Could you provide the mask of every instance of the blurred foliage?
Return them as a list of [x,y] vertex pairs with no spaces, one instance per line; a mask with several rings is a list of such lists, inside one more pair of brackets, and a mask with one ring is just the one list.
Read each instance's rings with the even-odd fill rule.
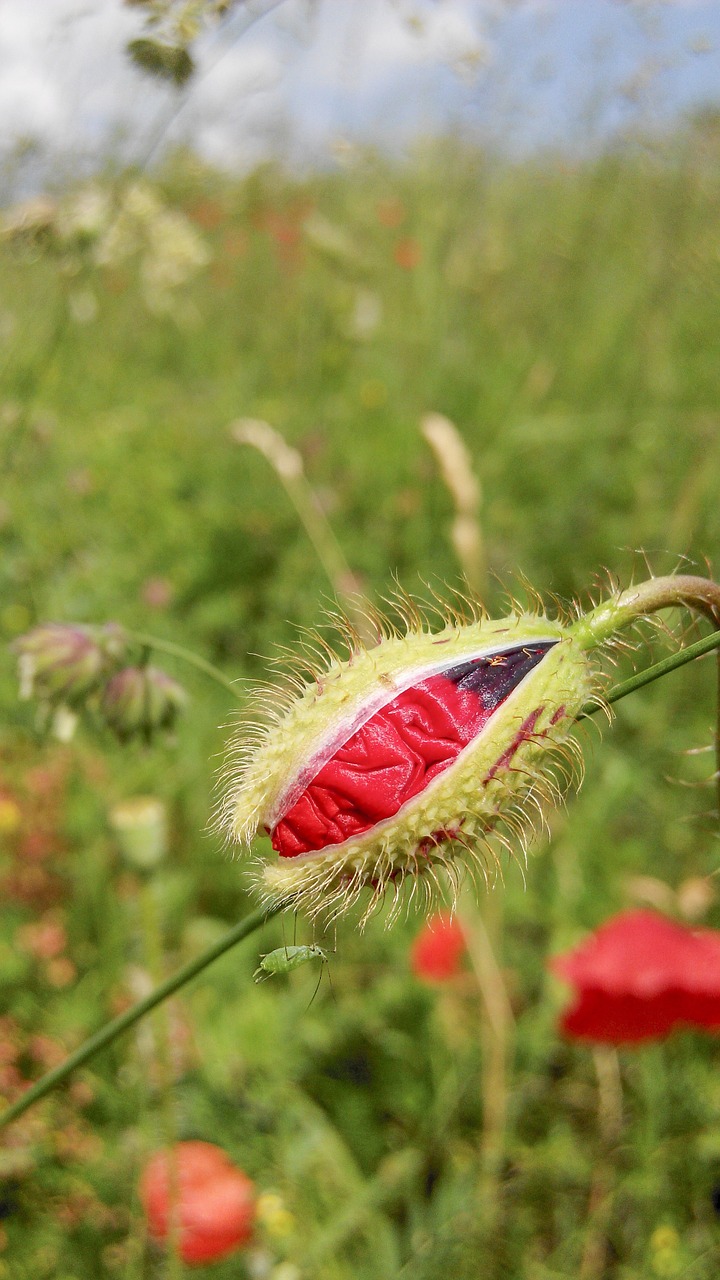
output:
[[[6,642],[40,621],[119,622],[190,646],[240,679],[263,674],[262,655],[320,620],[329,585],[266,459],[232,442],[228,425],[239,415],[269,420],[301,454],[310,480],[365,591],[380,597],[396,572],[408,590],[458,579],[447,532],[452,506],[418,426],[427,411],[446,413],[460,428],[483,486],[483,535],[490,567],[507,584],[519,570],[541,591],[584,597],[603,565],[627,582],[645,548],[656,571],[717,557],[720,371],[720,140],[709,119],[660,144],[636,143],[586,162],[553,155],[512,167],[446,139],[397,164],[368,153],[335,170],[294,179],[270,164],[236,181],[177,154],[150,183],[131,173],[102,189],[103,222],[68,236],[56,219],[81,193],[69,192],[39,220],[5,217],[0,253],[1,629]],[[220,1143],[269,1198],[252,1255],[213,1265],[208,1274],[295,1280],[385,1280],[389,1276],[547,1280],[578,1275],[594,1219],[587,1208],[602,1149],[592,1054],[559,1040],[553,1026],[562,995],[542,961],[627,902],[656,897],[679,908],[671,889],[717,871],[717,839],[706,782],[713,721],[712,666],[703,661],[623,703],[601,746],[591,726],[587,782],[523,874],[512,864],[505,871],[505,972],[518,1027],[508,1133],[492,1229],[477,1195],[481,1107],[480,999],[471,971],[435,990],[411,977],[408,954],[419,920],[315,936],[303,921],[276,921],[169,1006],[175,1134]],[[192,696],[175,743],[122,748],[108,736],[47,743],[17,693],[10,653],[0,669],[1,1093],[10,1097],[148,984],[147,894],[162,925],[167,967],[191,956],[250,907],[242,872],[208,832],[214,775],[230,711],[226,693],[167,659]],[[0,1151],[0,1278],[162,1277],[165,1263],[145,1240],[135,1188],[141,1163],[168,1135],[155,1024],[146,1024],[17,1125]],[[603,1208],[607,1247],[600,1272],[615,1279],[717,1275],[720,1245],[712,1193],[720,1182],[720,1096],[715,1042],[692,1035],[621,1057],[625,1127],[613,1153],[615,1188]],[[150,877],[123,860],[109,811],[140,792],[158,796],[169,810],[169,854]],[[309,968],[254,985],[258,955],[295,938],[333,953],[316,998]],[[162,306],[149,306],[172,227],[185,268],[160,270]],[[98,252],[124,231],[133,242],[127,253]],[[705,894],[706,924],[720,926],[714,894]]]
[[131,40],[127,46],[127,54],[137,66],[157,77],[171,81],[178,87],[184,86],[196,70],[190,51],[191,46],[202,34],[233,13],[245,10],[250,21],[257,15],[251,0],[125,0],[126,4],[143,12],[147,34]]

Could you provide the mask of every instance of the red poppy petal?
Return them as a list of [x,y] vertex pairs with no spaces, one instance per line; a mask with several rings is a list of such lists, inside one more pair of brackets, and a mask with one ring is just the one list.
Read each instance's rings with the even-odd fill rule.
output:
[[181,1199],[181,1241],[183,1257],[188,1262],[205,1261],[220,1257],[250,1239],[254,1215],[252,1182],[238,1171],[231,1168],[226,1175],[209,1180],[202,1189],[197,1188],[193,1196],[184,1195]]
[[676,993],[666,993],[653,999],[643,999],[632,996],[609,995],[606,991],[582,989],[577,1001],[564,1015],[560,1024],[562,1031],[572,1038],[616,1045],[638,1043],[646,1040],[665,1037],[678,1022],[679,1006]]
[[561,1028],[570,1037],[615,1044],[634,1043],[667,1035],[677,1026],[696,1026],[709,1030],[720,1029],[720,935],[710,930],[694,931],[647,909],[624,912],[606,922],[578,948],[549,961],[552,969],[576,988],[576,1002],[562,1017]]
[[394,816],[405,803],[423,791],[477,737],[494,712],[554,645],[555,641],[535,643],[454,665],[400,693],[365,722],[322,766],[272,830],[272,846],[285,858],[343,842]]
[[[246,1242],[251,1237],[254,1218],[254,1188],[250,1179],[234,1165],[222,1149],[200,1140],[177,1144],[173,1153],[177,1176],[179,1197],[180,1253],[186,1263],[200,1263],[219,1258]],[[171,1184],[169,1152],[162,1151],[155,1154],[147,1164],[141,1182],[141,1194],[151,1233],[157,1240],[166,1240],[169,1227]]]
[[568,953],[551,958],[550,965],[554,972],[576,986],[647,997],[668,989],[677,988],[720,994],[720,948],[700,932],[694,932],[651,910],[635,910],[621,913],[604,924],[581,945]]

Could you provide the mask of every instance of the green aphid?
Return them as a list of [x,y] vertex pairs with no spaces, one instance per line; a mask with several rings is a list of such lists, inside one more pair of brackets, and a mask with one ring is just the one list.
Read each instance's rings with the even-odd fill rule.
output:
[[315,944],[310,945],[299,945],[283,946],[261,957],[258,969],[254,972],[254,981],[260,982],[271,976],[279,974],[285,974],[313,960],[320,960],[322,964],[327,963],[328,959],[327,953]]

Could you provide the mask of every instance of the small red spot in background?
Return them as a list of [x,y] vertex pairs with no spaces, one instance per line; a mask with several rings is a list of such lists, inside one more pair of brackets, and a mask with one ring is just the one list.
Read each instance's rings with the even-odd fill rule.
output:
[[394,248],[393,255],[396,263],[401,269],[409,271],[415,269],[420,265],[422,258],[422,248],[419,242],[412,238],[407,238],[397,242]]
[[172,584],[168,579],[160,577],[154,577],[146,580],[143,584],[141,590],[141,599],[148,607],[160,610],[166,609],[172,602],[174,591]]
[[433,984],[448,981],[461,971],[463,957],[466,950],[466,943],[463,930],[457,918],[446,912],[440,912],[429,918],[413,942],[411,953],[411,968],[416,977],[423,981]]
[[[222,1258],[251,1239],[255,1214],[254,1183],[230,1159],[220,1147],[201,1141],[180,1142],[173,1148],[172,1159],[175,1163],[179,1197],[179,1250],[184,1263],[199,1264]],[[159,1242],[167,1239],[171,1217],[170,1196],[173,1178],[171,1158],[166,1150],[152,1155],[141,1177],[140,1193],[150,1232]]]

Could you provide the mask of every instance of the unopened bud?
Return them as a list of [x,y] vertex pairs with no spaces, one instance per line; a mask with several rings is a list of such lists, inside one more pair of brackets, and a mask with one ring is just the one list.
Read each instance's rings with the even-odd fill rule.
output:
[[80,702],[97,687],[106,671],[108,664],[122,643],[119,628],[96,628],[74,625],[48,623],[37,627],[14,642],[13,647],[18,656],[20,695],[25,700],[35,695],[44,701],[74,705]]
[[547,765],[551,759],[581,764],[578,747],[568,735],[575,716],[596,688],[589,660],[567,624],[522,613],[500,620],[450,621],[434,634],[409,601],[407,633],[383,636],[376,647],[364,650],[354,635],[349,659],[334,658],[310,680],[298,681],[251,735],[239,734],[236,745],[240,766],[231,776],[221,821],[233,839],[249,842],[260,826],[270,835],[278,860],[263,866],[260,889],[266,899],[338,914],[356,902],[364,888],[372,889],[369,911],[391,888],[397,902],[403,880],[430,887],[446,877],[455,884],[458,858],[483,873],[488,856],[496,858],[487,836],[502,830],[523,843],[544,806],[558,794],[561,777]]
[[102,697],[102,712],[107,723],[122,742],[137,737],[142,737],[149,742],[156,732],[172,729],[179,714],[186,702],[186,694],[180,685],[163,671],[155,667],[149,665],[127,667],[116,673],[107,683]]

